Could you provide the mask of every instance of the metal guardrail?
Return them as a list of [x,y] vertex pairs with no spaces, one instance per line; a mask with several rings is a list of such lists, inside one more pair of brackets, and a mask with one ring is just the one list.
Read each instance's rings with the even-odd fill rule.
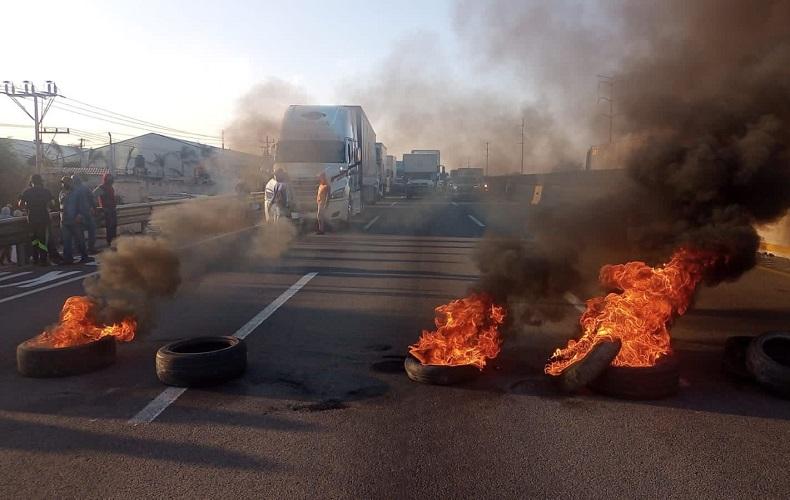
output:
[[[233,195],[177,199],[152,202],[117,205],[118,227],[141,223],[141,233],[150,219],[155,208],[165,206],[235,197]],[[30,242],[31,232],[27,217],[16,217],[0,220],[0,247],[12,245],[25,245]],[[264,192],[253,192],[248,195],[248,201],[263,204],[264,198]],[[51,212],[50,217],[53,225],[59,225],[59,212]],[[98,229],[104,227],[103,216],[99,215],[96,219]]]

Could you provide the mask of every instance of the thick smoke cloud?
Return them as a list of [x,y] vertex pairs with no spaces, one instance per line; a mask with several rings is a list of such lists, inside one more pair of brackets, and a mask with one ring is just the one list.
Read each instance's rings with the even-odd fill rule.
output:
[[262,222],[258,212],[251,210],[251,203],[245,195],[196,200],[155,210],[150,223],[156,234],[132,236],[122,236],[115,241],[112,248],[99,254],[99,274],[86,279],[83,284],[86,293],[98,307],[94,312],[99,323],[111,324],[131,315],[137,319],[142,334],[147,333],[154,324],[157,303],[175,295],[184,281],[194,282],[202,278],[212,263],[232,259],[237,262],[251,262],[266,258],[274,258],[286,251],[296,232],[289,224],[277,228],[266,225],[254,227]]
[[[521,63],[518,67],[545,68],[538,80],[558,84],[553,94],[566,94],[573,104],[574,76],[590,79],[597,71],[615,75],[614,95],[618,138],[629,143],[632,154],[624,162],[632,185],[594,206],[586,204],[556,208],[535,218],[531,227],[537,237],[534,246],[492,240],[481,252],[482,286],[511,300],[527,293],[537,311],[541,300],[561,294],[558,287],[526,284],[527,276],[536,275],[539,283],[547,283],[543,273],[560,274],[551,283],[567,284],[568,269],[578,266],[580,251],[630,251],[633,257],[659,263],[680,245],[715,250],[724,258],[707,272],[707,284],[736,279],[755,264],[759,240],[753,225],[775,220],[790,208],[790,31],[785,21],[790,18],[790,1],[752,3],[736,1],[603,2],[594,5],[597,15],[612,21],[608,39],[589,31],[569,2],[513,5],[509,2],[461,5],[480,14],[467,16],[463,28],[474,35],[492,65]],[[560,64],[574,47],[579,53],[578,67],[557,66],[545,58],[559,54]],[[544,235],[563,234],[567,244],[558,247]],[[559,16],[564,19],[559,33],[548,33],[540,24],[552,29]],[[601,61],[601,71],[589,66],[591,61]],[[559,266],[552,251],[561,247]],[[514,269],[525,278],[509,276]]]
[[534,101],[511,91],[501,91],[497,87],[471,83],[482,79],[483,73],[471,75],[458,69],[449,56],[442,51],[437,36],[419,32],[397,44],[383,60],[378,63],[370,73],[344,83],[340,91],[343,100],[361,104],[374,124],[379,138],[387,145],[390,151],[399,155],[412,149],[441,149],[443,163],[450,169],[468,166],[483,166],[485,161],[485,143],[489,141],[489,165],[491,174],[513,173],[520,171],[522,118],[525,123],[525,171],[545,171],[580,168],[584,150],[576,151],[560,123],[555,118],[547,100]]
[[123,236],[117,240],[113,251],[102,252],[100,259],[101,264],[98,275],[87,278],[83,283],[86,292],[98,307],[94,312],[99,323],[104,324],[114,324],[126,317],[133,316],[137,319],[142,331],[148,330],[153,320],[155,300],[160,298],[174,296],[181,282],[180,263],[178,255],[170,242],[146,236]]
[[627,131],[646,137],[643,147],[638,147],[626,165],[635,180],[664,204],[666,219],[644,220],[648,235],[651,228],[662,224],[667,246],[685,244],[722,251],[730,259],[709,273],[708,282],[735,279],[754,265],[759,239],[752,225],[771,221],[783,215],[790,206],[790,32],[785,21],[790,18],[790,1],[778,1],[753,4],[733,1],[666,2],[652,5],[648,13],[632,8],[626,12],[635,20],[627,26],[638,33],[638,22],[647,14],[662,20],[643,39],[647,55],[628,57],[621,75],[620,108]]
[[259,154],[267,136],[273,141],[278,137],[282,118],[288,105],[295,104],[308,104],[312,102],[310,98],[302,88],[279,79],[271,79],[255,85],[252,89],[239,99],[234,119],[226,128],[226,138],[231,148],[253,154]]

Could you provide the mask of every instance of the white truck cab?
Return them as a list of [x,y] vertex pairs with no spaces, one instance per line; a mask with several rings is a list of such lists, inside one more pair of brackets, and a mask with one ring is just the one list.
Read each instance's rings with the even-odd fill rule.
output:
[[350,106],[292,105],[286,110],[275,155],[274,170],[282,169],[286,172],[295,199],[291,201],[291,217],[302,224],[315,219],[317,210],[316,196],[320,173],[324,173],[330,185],[330,197],[327,212],[330,223],[339,221],[348,222],[352,216],[360,213],[363,207],[362,193],[362,175],[365,167],[373,168],[375,164],[375,133],[360,106]]

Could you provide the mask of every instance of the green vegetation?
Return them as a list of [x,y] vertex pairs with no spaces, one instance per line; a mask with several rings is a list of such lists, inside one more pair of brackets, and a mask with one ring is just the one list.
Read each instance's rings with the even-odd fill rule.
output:
[[0,205],[10,204],[14,205],[16,203],[18,196],[25,187],[28,181],[29,172],[23,161],[21,161],[6,141],[0,139]]

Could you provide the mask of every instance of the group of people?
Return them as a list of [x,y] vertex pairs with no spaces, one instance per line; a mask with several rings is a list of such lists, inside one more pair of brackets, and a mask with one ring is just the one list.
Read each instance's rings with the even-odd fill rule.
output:
[[[108,247],[117,234],[117,198],[113,189],[114,180],[111,174],[107,173],[98,187],[91,191],[77,175],[62,177],[60,181],[61,188],[56,199],[44,185],[43,179],[39,174],[32,175],[29,187],[21,194],[18,202],[19,216],[27,215],[31,236],[30,246],[33,263],[40,265],[49,265],[52,261],[67,265],[74,263],[74,249],[79,250],[81,264],[90,259],[89,254],[96,254],[96,218],[100,210],[103,215],[106,229],[106,239]],[[50,210],[60,210],[60,233],[63,245],[62,257],[57,250],[50,215]]]
[[[287,174],[283,169],[277,169],[265,187],[265,216],[268,223],[278,224],[282,218],[288,219],[295,204],[294,198]],[[329,199],[329,183],[324,172],[319,175],[319,183],[316,197],[317,207],[317,226],[316,234],[323,234],[327,228],[327,210]]]

